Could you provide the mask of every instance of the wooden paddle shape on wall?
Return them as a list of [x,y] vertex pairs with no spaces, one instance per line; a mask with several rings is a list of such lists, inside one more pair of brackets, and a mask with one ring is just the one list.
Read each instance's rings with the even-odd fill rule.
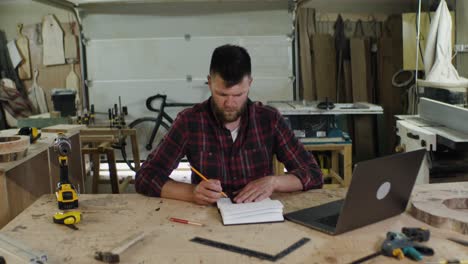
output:
[[29,43],[29,39],[25,36],[22,33],[23,24],[18,24],[17,26],[18,36],[16,42],[17,47],[20,54],[23,60],[22,61],[18,67],[18,71],[19,77],[22,80],[27,80],[31,79],[31,71],[30,58]]
[[75,101],[75,105],[77,109],[81,109],[80,106],[81,106],[79,89],[80,85],[78,76],[77,75],[74,70],[74,64],[70,64],[71,66],[71,70],[66,79],[66,88],[71,90],[75,90],[76,92]]
[[47,66],[52,65],[64,64],[65,62],[63,42],[64,43],[64,35],[63,31],[54,15],[48,15],[43,18],[42,28],[43,42],[43,64]]
[[47,113],[48,109],[44,91],[43,90],[38,84],[37,82],[38,72],[38,68],[34,69],[34,76],[32,85],[28,93],[28,97],[32,103],[34,107],[34,112],[37,113]]
[[65,34],[64,42],[65,54],[65,58],[68,63],[76,62],[78,60],[77,51],[77,40],[75,35],[74,34],[75,23],[74,22],[70,24],[70,33]]

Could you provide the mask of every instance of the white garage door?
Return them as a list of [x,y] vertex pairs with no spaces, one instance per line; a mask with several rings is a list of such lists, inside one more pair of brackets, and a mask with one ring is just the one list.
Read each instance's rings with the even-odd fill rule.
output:
[[271,100],[293,100],[291,40],[288,36],[291,32],[291,17],[287,10],[287,5],[282,3],[253,3],[249,1],[242,3],[178,3],[118,5],[106,6],[100,5],[86,9],[83,21],[84,34],[88,41],[86,45],[90,103],[95,105],[96,111],[105,112],[122,96],[122,104],[129,106],[129,120],[152,114],[146,110],[144,103],[146,98],[157,93],[167,94],[169,100],[179,102],[199,102],[209,97],[209,91],[205,83],[209,68],[210,56],[215,47],[228,43],[241,45],[247,48],[252,58],[253,76],[254,80],[250,96],[254,100],[264,101]]

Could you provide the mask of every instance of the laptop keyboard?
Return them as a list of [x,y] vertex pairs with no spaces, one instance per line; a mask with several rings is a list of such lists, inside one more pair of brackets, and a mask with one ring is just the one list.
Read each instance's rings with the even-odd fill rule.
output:
[[325,225],[333,227],[336,227],[338,220],[339,214],[335,214],[328,216],[317,219],[316,222],[318,222]]

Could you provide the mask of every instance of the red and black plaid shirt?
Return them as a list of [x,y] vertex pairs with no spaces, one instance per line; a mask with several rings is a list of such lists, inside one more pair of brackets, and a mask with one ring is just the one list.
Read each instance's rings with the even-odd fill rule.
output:
[[[247,109],[241,118],[241,123],[237,139],[233,142],[230,131],[214,118],[209,99],[179,113],[172,127],[158,147],[150,154],[136,175],[135,186],[137,192],[150,196],[160,196],[162,187],[169,179],[169,175],[178,165],[181,159],[186,156],[191,165],[198,170],[208,178],[220,180],[224,192],[231,196],[234,191],[242,189],[246,184],[254,180],[266,176],[273,174],[273,154],[284,164],[289,173],[298,177],[303,185],[303,190],[321,187],[323,182],[321,171],[312,155],[304,149],[303,145],[297,140],[281,115],[276,109],[261,104],[248,101]],[[192,172],[192,183],[198,184],[201,179]]]

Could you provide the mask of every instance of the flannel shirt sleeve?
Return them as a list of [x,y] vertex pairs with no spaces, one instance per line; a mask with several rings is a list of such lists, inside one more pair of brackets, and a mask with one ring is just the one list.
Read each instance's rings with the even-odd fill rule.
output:
[[284,119],[278,111],[276,114],[276,121],[274,125],[274,130],[276,146],[275,145],[277,159],[284,164],[289,174],[296,175],[302,183],[304,191],[311,189],[321,188],[323,184],[322,172],[313,155],[304,149],[304,145],[297,139],[292,131],[289,127]]
[[182,111],[177,117],[171,128],[160,143],[152,153],[148,155],[147,160],[142,165],[135,177],[135,188],[138,193],[149,196],[160,197],[162,188],[169,179],[169,176],[173,170],[177,167],[180,161],[185,154],[185,147],[187,143],[188,136],[187,119]]

